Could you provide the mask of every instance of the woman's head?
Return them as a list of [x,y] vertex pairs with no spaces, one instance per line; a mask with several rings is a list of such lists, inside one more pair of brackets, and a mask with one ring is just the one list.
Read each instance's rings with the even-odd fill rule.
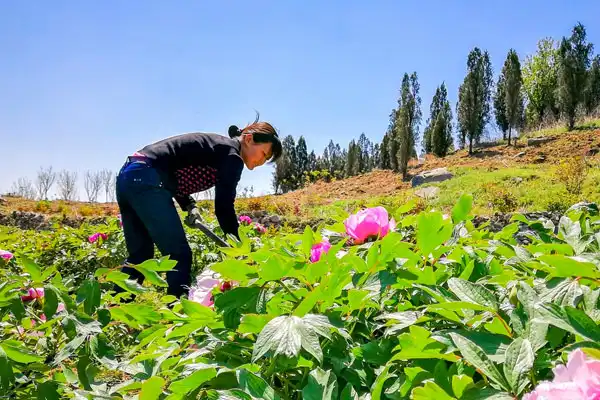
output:
[[273,126],[267,122],[258,122],[258,114],[256,120],[241,130],[235,125],[229,126],[229,137],[240,137],[241,147],[241,156],[247,168],[251,170],[262,165],[269,160],[274,163],[282,154],[282,146],[277,133]]

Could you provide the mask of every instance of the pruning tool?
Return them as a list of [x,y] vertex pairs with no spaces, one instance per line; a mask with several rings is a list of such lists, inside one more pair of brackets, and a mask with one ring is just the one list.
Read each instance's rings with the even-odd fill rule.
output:
[[221,238],[216,234],[201,221],[197,216],[196,218],[188,220],[188,225],[201,231],[210,238],[216,243],[222,247],[232,247],[226,241]]

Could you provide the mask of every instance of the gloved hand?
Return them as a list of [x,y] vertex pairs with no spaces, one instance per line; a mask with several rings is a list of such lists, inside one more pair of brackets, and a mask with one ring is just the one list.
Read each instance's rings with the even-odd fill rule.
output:
[[188,213],[185,219],[184,220],[185,224],[190,227],[194,227],[194,225],[196,221],[201,222],[202,220],[201,216],[200,211],[196,206],[190,206],[190,208],[188,208]]

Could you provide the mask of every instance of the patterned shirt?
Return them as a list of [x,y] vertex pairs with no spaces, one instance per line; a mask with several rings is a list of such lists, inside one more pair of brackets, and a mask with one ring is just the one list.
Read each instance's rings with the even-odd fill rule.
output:
[[154,167],[166,173],[165,187],[171,191],[175,199],[184,211],[196,203],[190,195],[215,187],[215,213],[219,224],[225,233],[230,233],[236,235],[239,226],[234,206],[237,186],[244,166],[240,153],[241,145],[239,140],[212,133],[188,133],[165,139],[149,145],[139,150],[136,154],[148,157]]

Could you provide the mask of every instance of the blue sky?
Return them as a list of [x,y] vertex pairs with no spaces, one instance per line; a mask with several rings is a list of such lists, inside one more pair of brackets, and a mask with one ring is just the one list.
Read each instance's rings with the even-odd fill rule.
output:
[[[595,23],[600,12],[599,1],[376,1],[217,1],[86,1],[1,1],[0,6],[0,148],[0,193],[8,191],[15,180],[21,176],[33,179],[40,165],[79,171],[105,169],[118,170],[128,154],[158,139],[189,131],[211,131],[225,134],[230,124],[242,125],[253,120],[255,108],[284,135],[305,136],[309,148],[321,152],[331,138],[344,146],[363,132],[373,140],[380,141],[388,123],[389,111],[395,106],[403,73],[417,71],[420,82],[424,122],[435,87],[445,80],[454,111],[457,89],[464,77],[467,53],[476,45],[490,52],[496,76],[510,47],[515,48],[522,59],[534,51],[539,38],[566,36],[578,20],[586,26],[590,41],[600,46],[600,27]],[[239,187],[253,185],[256,193],[271,191],[271,166],[251,171],[245,170]],[[81,178],[80,199],[85,199]]]

